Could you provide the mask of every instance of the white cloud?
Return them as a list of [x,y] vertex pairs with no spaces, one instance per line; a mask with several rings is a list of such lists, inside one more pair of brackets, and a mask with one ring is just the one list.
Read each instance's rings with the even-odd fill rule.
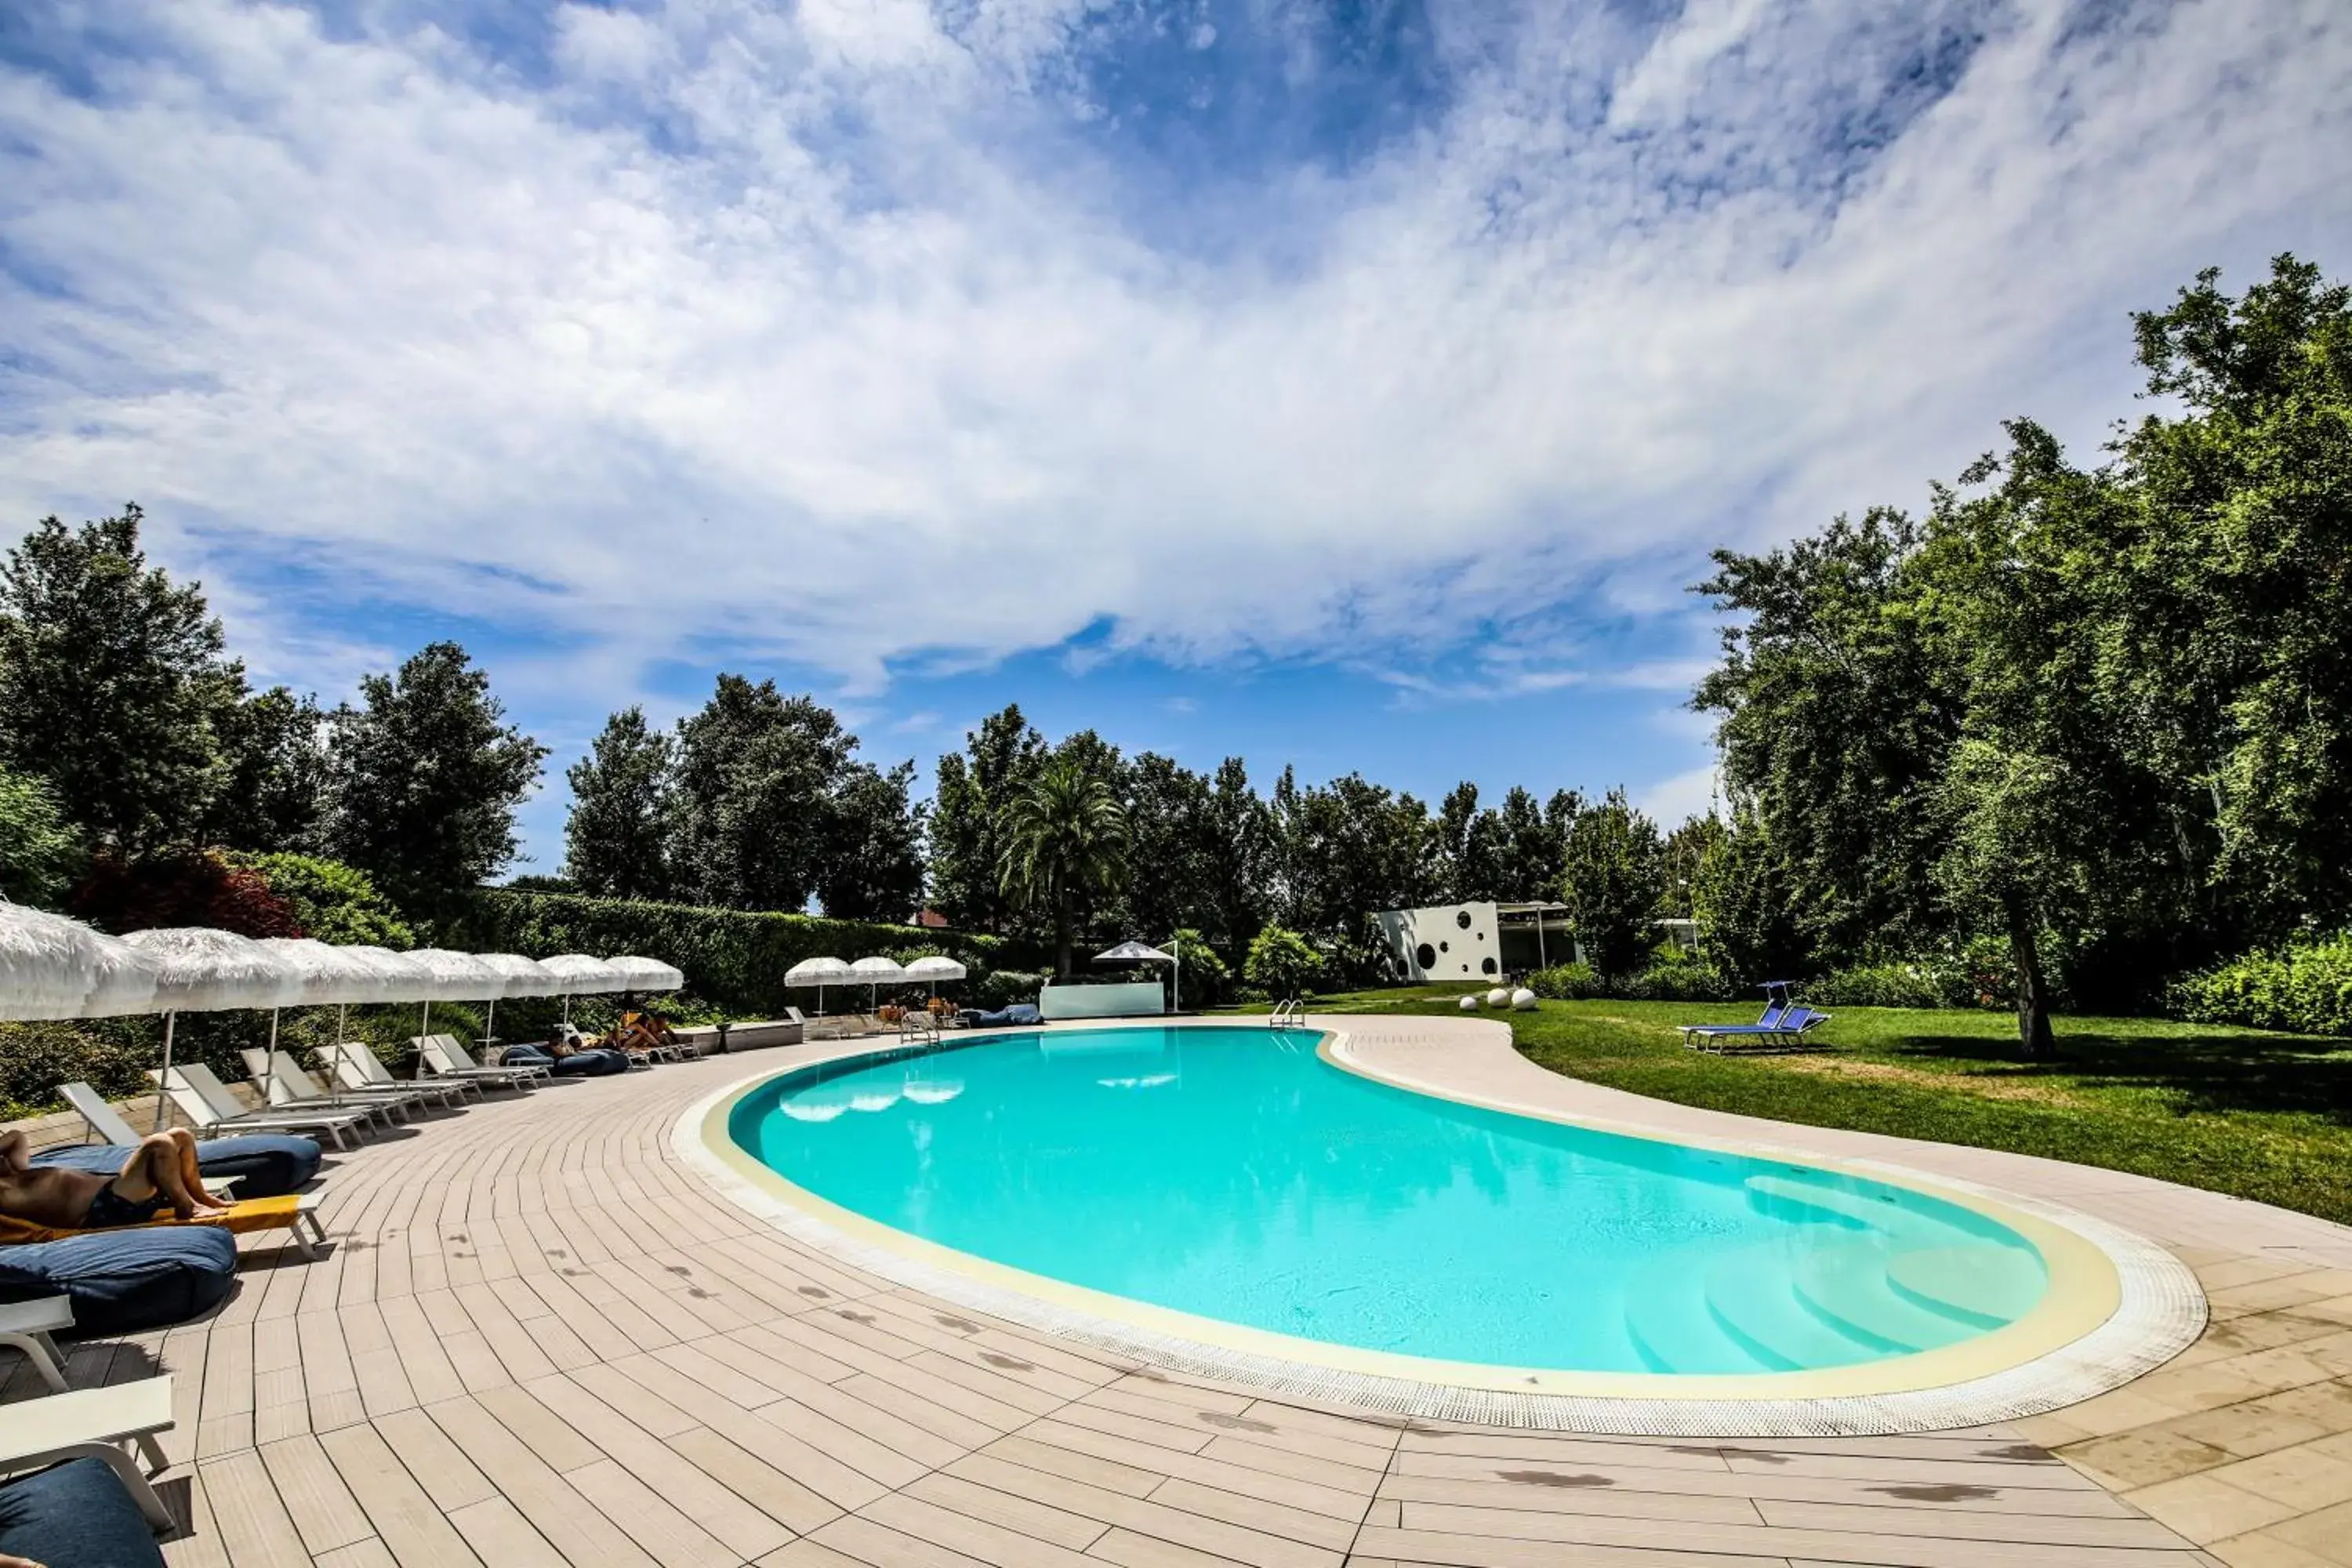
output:
[[[1275,176],[1301,243],[1209,258],[1152,247],[1118,219],[1115,159],[1039,154],[1065,103],[1026,94],[1084,16],[1081,0],[981,5],[951,37],[919,0],[768,11],[721,0],[635,14],[566,7],[544,87],[491,68],[437,30],[331,41],[300,12],[216,0],[126,5],[142,46],[79,97],[23,68],[0,79],[0,516],[102,508],[127,492],[222,554],[324,556],[383,595],[456,613],[573,628],[614,671],[707,647],[804,660],[871,692],[892,658],[985,659],[1110,623],[1110,644],[1182,658],[1442,647],[1468,626],[1599,590],[1639,616],[1674,606],[1657,563],[1720,540],[1763,542],[1877,499],[1914,500],[2027,411],[2089,440],[2130,390],[2125,308],[2158,302],[2198,266],[2295,247],[2342,268],[2352,214],[2335,150],[2352,140],[2348,22],[2334,0],[2191,0],[2090,42],[2069,41],[2062,0],[2019,0],[1944,94],[1869,156],[1826,142],[1862,60],[1898,45],[1876,4],[1694,4],[1655,39],[1536,18],[1513,47],[1462,47],[1449,112],[1348,173]],[[1611,120],[1596,123],[1562,60],[1625,49]],[[1537,651],[1481,677],[1525,689],[1583,678],[1580,662]]]
[[1705,816],[1715,805],[1719,787],[1717,771],[1712,764],[1680,773],[1630,792],[1633,804],[1665,830],[1672,830],[1692,816]]

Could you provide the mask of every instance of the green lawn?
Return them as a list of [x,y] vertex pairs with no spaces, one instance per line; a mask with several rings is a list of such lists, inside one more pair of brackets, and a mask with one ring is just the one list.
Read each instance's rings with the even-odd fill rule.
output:
[[[1784,1121],[1987,1147],[2148,1174],[2352,1223],[2352,1042],[2139,1018],[2066,1017],[2057,1020],[2059,1059],[2042,1065],[2019,1060],[2012,1016],[1999,1012],[1843,1008],[1816,1036],[1830,1050],[1803,1057],[1728,1058],[1684,1049],[1672,1025],[1703,1021],[1753,1021],[1755,1007],[1596,1001],[1542,1004],[1534,1015],[1508,1015],[1520,1051],[1562,1075],[1680,1103]],[[1366,992],[1315,1002],[1315,1011],[1455,1014],[1458,989]]]

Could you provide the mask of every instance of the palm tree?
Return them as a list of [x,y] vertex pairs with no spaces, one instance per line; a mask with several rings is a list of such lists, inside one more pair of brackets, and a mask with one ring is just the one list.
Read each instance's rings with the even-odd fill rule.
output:
[[1051,907],[1055,922],[1058,979],[1066,983],[1072,973],[1072,925],[1075,908],[1082,897],[1112,889],[1125,878],[1129,832],[1124,810],[1109,787],[1077,757],[1064,755],[1046,759],[1027,787],[1009,803],[1003,826],[1004,844],[998,868],[1003,892],[1023,908]]

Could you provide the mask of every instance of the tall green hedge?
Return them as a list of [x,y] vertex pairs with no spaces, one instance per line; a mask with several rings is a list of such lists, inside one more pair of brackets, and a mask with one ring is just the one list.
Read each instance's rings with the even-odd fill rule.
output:
[[465,918],[460,945],[482,952],[514,952],[535,957],[577,952],[598,955],[634,954],[670,963],[684,972],[692,995],[737,1015],[769,1016],[810,995],[785,988],[782,978],[793,965],[808,957],[828,955],[848,961],[877,953],[944,952],[968,964],[975,980],[999,966],[1036,967],[1035,950],[998,937],[777,912],[755,912],[677,904],[501,889],[482,889]]
[[2170,1008],[2178,1016],[2192,1022],[2231,1024],[2301,1033],[2352,1036],[2352,931],[2306,938],[2279,949],[2252,952],[2177,981],[2169,991]]

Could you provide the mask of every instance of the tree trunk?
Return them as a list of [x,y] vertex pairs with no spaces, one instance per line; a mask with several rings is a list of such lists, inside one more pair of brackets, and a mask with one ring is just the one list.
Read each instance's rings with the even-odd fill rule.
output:
[[2050,1016],[2048,990],[2031,920],[2021,907],[2012,903],[2009,910],[2010,936],[2018,973],[2017,1011],[2018,1026],[2023,1054],[2029,1059],[2047,1059],[2056,1055]]
[[1073,967],[1073,942],[1070,910],[1066,900],[1055,902],[1056,983],[1066,984],[1071,981]]

